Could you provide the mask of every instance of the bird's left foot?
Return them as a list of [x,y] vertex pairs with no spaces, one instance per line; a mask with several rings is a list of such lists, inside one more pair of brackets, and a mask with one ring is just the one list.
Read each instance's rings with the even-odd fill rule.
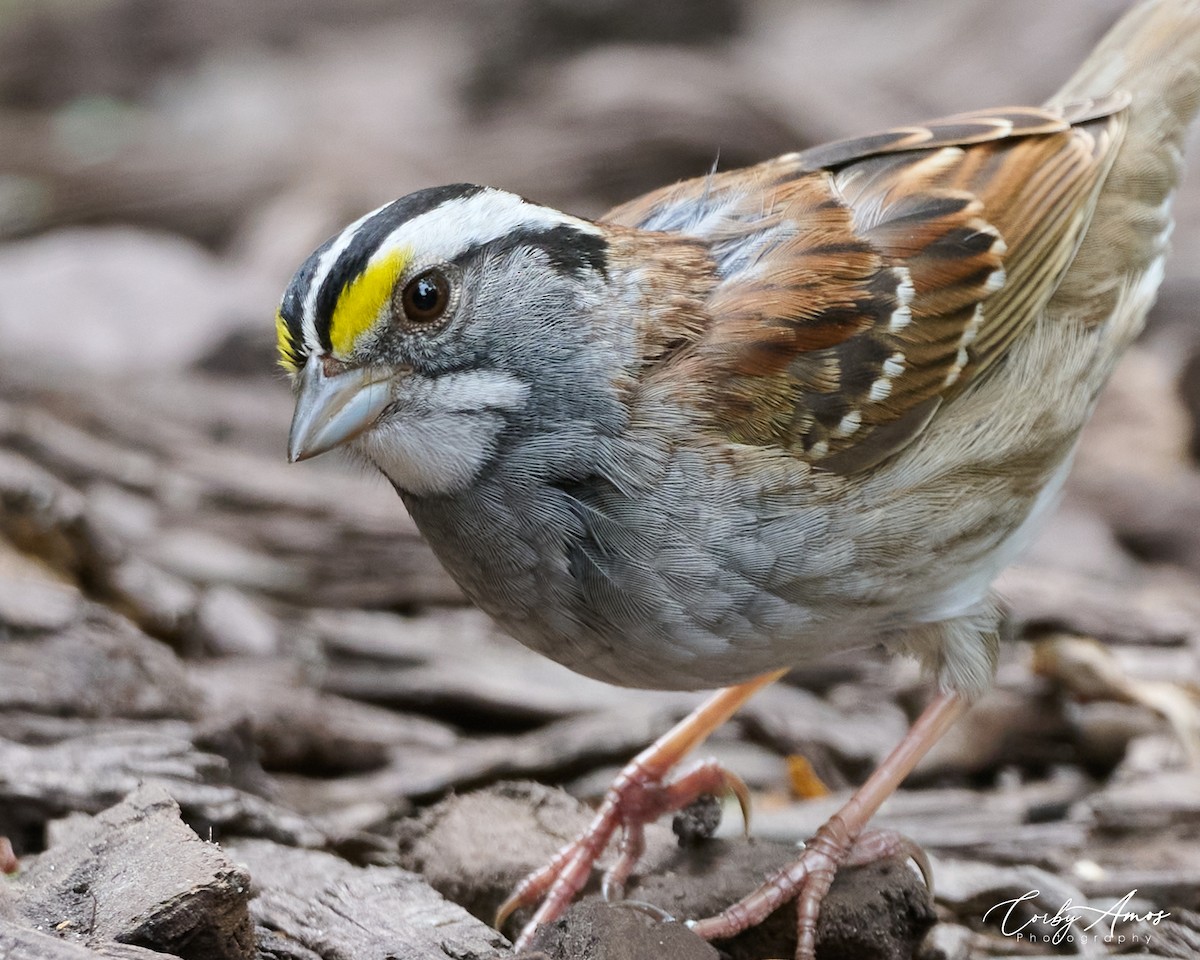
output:
[[644,850],[644,826],[664,813],[680,810],[702,794],[734,794],[740,803],[744,819],[748,818],[749,794],[744,782],[712,760],[701,763],[670,781],[667,777],[676,764],[759,690],[787,672],[781,670],[716,692],[635,758],[618,775],[589,827],[577,838],[559,850],[546,866],[526,877],[497,912],[495,924],[498,929],[515,910],[541,902],[513,945],[517,951],[527,947],[538,927],[558,918],[587,882],[595,864],[618,828],[622,831],[617,861],[603,876],[602,891],[607,900],[620,899],[629,876]]
[[607,901],[619,900],[624,896],[625,884],[645,849],[644,826],[666,813],[681,810],[701,795],[733,793],[741,806],[744,820],[749,814],[749,793],[744,783],[714,761],[703,761],[667,783],[641,756],[626,766],[608,791],[593,821],[583,833],[559,850],[546,866],[526,876],[497,912],[495,925],[498,929],[515,910],[540,902],[539,907],[514,944],[515,951],[527,948],[537,928],[558,918],[587,882],[593,868],[617,830],[621,829],[617,861],[603,873],[602,894]]
[[881,830],[864,831],[856,837],[843,819],[836,815],[821,827],[813,838],[807,842],[799,859],[744,898],[713,917],[687,922],[693,931],[706,940],[727,939],[762,922],[778,908],[790,900],[796,901],[797,941],[796,960],[814,960],[818,919],[822,903],[840,867],[859,866],[893,857],[910,858],[917,864],[927,885],[931,885],[931,869],[926,855],[913,841],[893,831]]

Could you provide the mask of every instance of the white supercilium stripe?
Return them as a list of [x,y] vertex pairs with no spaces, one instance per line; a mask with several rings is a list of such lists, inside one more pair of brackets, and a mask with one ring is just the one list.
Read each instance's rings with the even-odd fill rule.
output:
[[314,323],[317,296],[328,274],[364,224],[388,206],[390,202],[366,214],[348,225],[321,256],[306,291],[302,315],[302,325],[306,350],[311,353],[321,353],[321,347]]
[[567,225],[583,233],[599,235],[603,232],[592,223],[525,201],[516,195],[495,189],[488,189],[479,193],[450,200],[402,224],[382,241],[372,259],[385,256],[396,249],[411,248],[423,262],[451,261],[471,248],[500,238],[523,229],[547,229]]

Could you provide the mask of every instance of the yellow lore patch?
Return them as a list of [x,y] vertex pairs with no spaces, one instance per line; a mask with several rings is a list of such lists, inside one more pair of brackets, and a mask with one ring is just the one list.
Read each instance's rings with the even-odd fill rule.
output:
[[351,354],[359,339],[378,323],[398,281],[410,259],[411,250],[397,249],[369,263],[364,271],[342,289],[333,311],[330,324],[330,341],[334,355],[344,358]]
[[277,310],[275,317],[275,323],[277,338],[277,348],[280,365],[291,374],[295,374],[299,368],[297,356],[290,329],[283,317],[281,310]]

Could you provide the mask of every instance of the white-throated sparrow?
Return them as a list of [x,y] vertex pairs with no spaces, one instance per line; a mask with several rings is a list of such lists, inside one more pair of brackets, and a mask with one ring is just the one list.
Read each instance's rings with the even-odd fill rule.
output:
[[997,642],[989,584],[1022,547],[1062,486],[1077,437],[1119,354],[1139,330],[1161,279],[1184,135],[1200,99],[1200,1],[1152,0],[1132,10],[1046,107],[992,110],[836,143],[656,190],[591,223],[492,188],[461,184],[419,191],[368,214],[317,249],[292,280],[277,318],[280,354],[299,391],[288,453],[296,461],[342,445],[376,465],[393,483],[430,544],[468,596],[522,642],[582,673],[627,686],[697,688],[732,683],[635,760],[615,783],[590,830],[523,883],[508,906],[543,901],[528,929],[562,911],[619,825],[624,838],[606,889],[618,893],[640,852],[642,823],[704,791],[739,786],[735,777],[708,763],[665,784],[668,769],[760,687],[797,662],[880,641],[920,658],[941,689],[894,753],[808,845],[797,865],[719,916],[693,924],[706,937],[731,935],[798,894],[798,956],[813,956],[818,905],[838,866],[907,847],[899,838],[863,831],[872,813],[992,676]]

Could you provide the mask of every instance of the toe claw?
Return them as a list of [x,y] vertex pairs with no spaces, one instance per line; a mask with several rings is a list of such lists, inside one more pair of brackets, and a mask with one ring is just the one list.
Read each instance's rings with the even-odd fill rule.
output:
[[925,885],[931,894],[934,892],[934,881],[932,867],[925,851],[913,842],[912,848],[908,853],[909,858],[916,864],[922,876]]
[[895,857],[910,860],[917,866],[928,889],[933,892],[933,871],[927,855],[921,847],[909,838],[892,830],[874,830],[865,834],[856,841],[846,858],[844,865],[853,866],[874,862],[884,858]]
[[522,897],[515,891],[498,907],[493,920],[492,926],[497,930],[501,930],[505,924],[515,911],[524,905]]
[[658,906],[642,900],[630,899],[611,904],[616,908],[631,909],[650,916],[660,922],[667,923],[678,922],[674,915],[668,911]]
[[736,798],[741,812],[743,824],[743,836],[748,837],[750,833],[751,817],[751,798],[749,789],[744,780],[729,771],[725,771],[726,785],[728,790]]

